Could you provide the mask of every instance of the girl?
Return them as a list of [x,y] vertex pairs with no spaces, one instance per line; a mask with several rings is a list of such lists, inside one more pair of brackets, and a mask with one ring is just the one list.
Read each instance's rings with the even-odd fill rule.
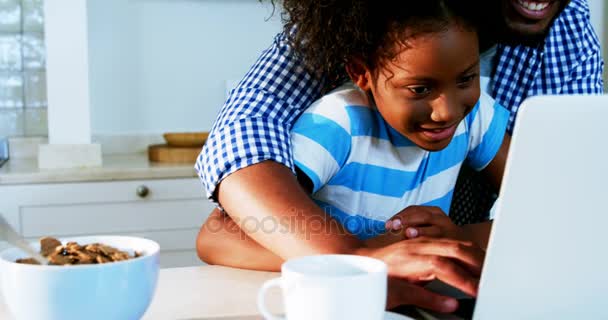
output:
[[[408,206],[433,206],[424,214],[404,214],[388,223],[392,229],[401,229],[402,224],[419,227],[410,229],[410,236],[441,236],[478,241],[483,247],[489,231],[488,222],[461,230],[446,219],[460,166],[466,160],[473,169],[486,171],[497,184],[502,174],[504,156],[495,157],[499,151],[505,155],[507,144],[502,143],[510,113],[485,95],[480,99],[479,74],[479,48],[475,17],[464,1],[388,2],[381,6],[352,7],[348,22],[357,27],[352,29],[342,26],[332,30],[311,27],[303,21],[298,24],[306,27],[296,30],[296,39],[307,39],[294,44],[311,67],[319,67],[321,62],[341,66],[337,57],[343,51],[344,64],[351,81],[317,101],[298,119],[292,131],[292,142],[299,181],[326,212],[361,239],[368,239],[384,233],[385,221]],[[337,52],[328,45],[328,38],[349,43]],[[334,9],[322,5],[318,17],[336,16]]]

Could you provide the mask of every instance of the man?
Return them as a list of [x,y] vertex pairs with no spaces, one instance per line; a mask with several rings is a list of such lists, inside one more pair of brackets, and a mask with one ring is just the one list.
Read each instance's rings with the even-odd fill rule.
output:
[[[331,223],[301,189],[293,174],[294,166],[288,134],[296,118],[336,79],[314,76],[291,53],[290,45],[284,35],[278,35],[270,49],[265,51],[231,95],[220,113],[207,143],[198,159],[196,168],[206,187],[207,195],[220,203],[232,220],[216,210],[202,228],[197,241],[199,256],[208,263],[277,271],[282,260],[301,255],[332,252],[365,254],[385,260],[391,273],[401,279],[391,281],[389,287],[389,306],[412,304],[443,312],[451,312],[457,308],[456,300],[427,291],[420,285],[420,281],[438,278],[470,293],[476,285],[483,258],[483,250],[460,241],[420,239],[402,241],[390,246],[358,242]],[[489,21],[500,21],[499,25],[488,26],[495,41],[490,41],[482,63],[482,76],[487,76],[486,90],[501,104],[512,111],[508,130],[512,130],[519,105],[527,97],[540,94],[601,93],[603,89],[601,75],[603,66],[598,41],[590,25],[587,3],[583,0],[480,1],[480,5],[493,6],[482,12],[496,12]],[[290,222],[289,226],[304,225],[302,232],[264,232],[247,228],[247,221],[270,221],[266,218]],[[220,247],[226,253],[221,256],[208,256],[208,246]],[[310,234],[310,221],[315,221],[316,229],[327,230],[321,234]],[[278,201],[270,202],[254,201],[271,193]],[[255,205],[245,208],[239,205],[246,198]],[[288,206],[295,200],[301,205],[297,207]]]
[[[496,36],[497,42],[486,44],[487,50],[481,55],[491,63],[482,64],[482,75],[490,78],[487,91],[502,105],[512,112],[507,132],[511,133],[520,103],[527,97],[538,95],[573,94],[602,94],[603,90],[602,74],[603,64],[599,42],[590,23],[587,3],[583,0],[538,0],[532,1],[514,0],[488,1],[488,12],[500,12],[499,16],[488,15],[487,25],[493,25],[490,29]],[[450,217],[459,224],[477,222],[487,217],[487,213],[494,200],[496,191],[481,177],[465,167],[461,172],[450,211]]]

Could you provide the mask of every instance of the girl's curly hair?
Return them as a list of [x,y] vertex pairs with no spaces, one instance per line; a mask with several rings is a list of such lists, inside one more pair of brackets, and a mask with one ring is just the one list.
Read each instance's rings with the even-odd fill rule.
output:
[[[477,30],[479,10],[478,5],[480,0],[352,0],[282,0],[282,17],[285,32],[297,56],[303,59],[304,64],[311,73],[324,78],[330,88],[340,84],[346,80],[345,65],[351,58],[358,58],[370,68],[375,69],[394,58],[399,53],[400,45],[408,47],[408,40],[417,35],[444,31],[450,24],[455,22],[464,27]],[[277,1],[271,1],[274,6]]]

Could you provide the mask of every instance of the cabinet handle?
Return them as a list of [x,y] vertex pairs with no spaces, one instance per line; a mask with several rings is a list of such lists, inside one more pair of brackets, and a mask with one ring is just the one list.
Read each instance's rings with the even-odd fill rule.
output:
[[136,190],[136,194],[141,198],[145,198],[149,193],[149,189],[148,187],[144,185],[139,185]]

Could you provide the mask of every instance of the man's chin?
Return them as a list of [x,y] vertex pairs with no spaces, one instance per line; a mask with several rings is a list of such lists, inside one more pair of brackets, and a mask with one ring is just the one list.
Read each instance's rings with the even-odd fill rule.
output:
[[528,44],[533,44],[538,43],[544,40],[548,31],[548,27],[544,26],[534,25],[522,23],[507,23],[508,29],[506,35],[507,40],[510,40],[517,43]]
[[512,23],[509,28],[515,33],[522,35],[536,37],[545,35],[549,27],[545,24],[539,25],[541,24]]
[[550,1],[545,13],[541,15],[535,16],[518,5],[519,1],[507,0],[502,2],[502,9],[504,28],[504,35],[509,39],[521,43],[536,43],[544,38],[549,31],[553,22],[571,0],[556,0]]

